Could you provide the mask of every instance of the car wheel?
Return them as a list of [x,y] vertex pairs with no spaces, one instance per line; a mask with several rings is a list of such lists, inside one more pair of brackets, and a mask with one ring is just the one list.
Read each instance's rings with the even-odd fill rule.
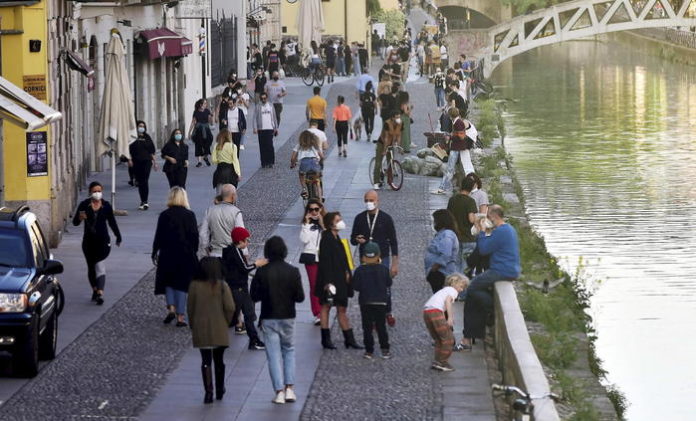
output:
[[21,343],[17,344],[13,353],[13,369],[16,374],[26,377],[35,377],[38,372],[39,355],[39,331],[38,320],[34,319],[28,329]]
[[55,311],[44,331],[40,336],[39,341],[39,358],[43,360],[50,360],[54,359],[56,355],[56,351],[58,331],[58,315]]

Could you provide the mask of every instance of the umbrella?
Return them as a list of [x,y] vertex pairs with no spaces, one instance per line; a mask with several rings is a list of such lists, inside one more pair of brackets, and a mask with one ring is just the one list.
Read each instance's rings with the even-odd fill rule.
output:
[[97,155],[100,156],[106,153],[110,153],[112,174],[111,193],[112,206],[116,209],[115,200],[115,169],[117,156],[128,155],[128,145],[137,137],[135,120],[132,103],[132,97],[124,60],[124,48],[119,34],[114,31],[106,51],[107,57],[105,85],[101,110],[97,146]]
[[308,50],[313,39],[319,46],[321,42],[321,34],[324,30],[324,20],[321,0],[301,0],[297,23],[298,27],[298,39],[303,51]]

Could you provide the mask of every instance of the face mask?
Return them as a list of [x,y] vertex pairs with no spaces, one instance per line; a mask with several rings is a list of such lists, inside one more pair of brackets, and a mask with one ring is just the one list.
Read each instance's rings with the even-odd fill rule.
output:
[[145,128],[143,127],[138,127],[138,133],[145,133]]
[[177,141],[181,141],[183,137],[182,134],[176,134],[174,137],[175,140]]
[[397,124],[401,124],[401,119],[399,118],[397,119],[395,119],[395,123]]
[[347,227],[346,226],[345,222],[342,220],[335,224],[335,229],[339,231],[343,230]]
[[369,211],[372,211],[376,209],[376,205],[375,202],[365,202],[366,209]]
[[90,197],[94,200],[98,201],[102,199],[103,193],[101,192],[93,192]]

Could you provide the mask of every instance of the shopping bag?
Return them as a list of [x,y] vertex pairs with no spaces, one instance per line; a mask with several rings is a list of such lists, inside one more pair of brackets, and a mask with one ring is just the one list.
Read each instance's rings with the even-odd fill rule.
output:
[[349,268],[352,271],[354,268],[354,264],[352,256],[350,249],[350,245],[348,239],[341,239],[342,244],[343,244]]

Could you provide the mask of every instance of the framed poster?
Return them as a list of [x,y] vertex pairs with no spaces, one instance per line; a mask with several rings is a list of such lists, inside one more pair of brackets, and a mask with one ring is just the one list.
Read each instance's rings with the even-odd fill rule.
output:
[[47,144],[47,132],[43,131],[39,132],[26,132],[27,148],[27,176],[31,177],[38,176],[44,176],[48,175]]

